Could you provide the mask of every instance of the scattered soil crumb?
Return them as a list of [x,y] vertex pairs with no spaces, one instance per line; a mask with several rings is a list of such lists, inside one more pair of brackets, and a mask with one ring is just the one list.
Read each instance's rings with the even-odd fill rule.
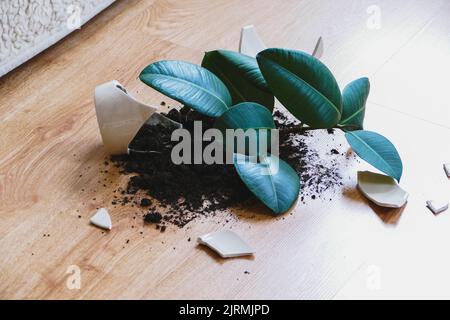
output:
[[152,203],[152,201],[151,200],[147,198],[143,198],[142,200],[141,198],[140,205],[142,207],[147,207],[151,205]]
[[144,221],[147,223],[160,223],[162,219],[162,215],[158,212],[154,212],[152,211],[148,213],[144,216]]

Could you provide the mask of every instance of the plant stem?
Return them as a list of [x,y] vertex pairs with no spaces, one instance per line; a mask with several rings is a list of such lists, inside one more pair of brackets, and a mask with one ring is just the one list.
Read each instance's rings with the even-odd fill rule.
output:
[[335,127],[334,128],[340,129],[344,131],[348,129],[357,130],[359,130],[363,129],[361,127],[357,125],[353,125],[349,124],[350,125],[338,125]]
[[338,125],[331,128],[324,128],[310,127],[306,127],[301,124],[299,125],[294,127],[288,128],[283,128],[279,130],[281,135],[282,134],[299,133],[300,133],[312,130],[327,129],[339,129],[343,130],[350,129],[360,129],[360,127],[359,126],[351,125]]

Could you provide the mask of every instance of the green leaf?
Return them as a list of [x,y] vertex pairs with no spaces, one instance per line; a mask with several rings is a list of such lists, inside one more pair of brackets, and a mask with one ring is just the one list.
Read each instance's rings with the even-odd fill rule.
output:
[[221,129],[250,129],[248,128],[257,129],[275,129],[275,124],[271,112],[266,108],[259,104],[251,102],[245,102],[236,105],[229,109],[216,119],[215,127]]
[[[270,130],[276,128],[271,112],[263,106],[259,104],[251,102],[244,102],[232,107],[225,112],[218,118],[217,118],[214,126],[222,131],[225,137],[225,129],[242,129],[245,131],[249,129],[256,129],[256,136],[257,140],[253,142],[258,146],[255,150],[259,153],[266,150],[259,150],[259,142],[261,138],[267,138],[267,149],[269,149],[271,144],[271,137]],[[249,146],[249,139],[246,139],[245,144],[245,154],[248,154]],[[235,139],[235,146],[234,151],[237,152],[237,142]],[[265,130],[266,136],[259,130]]]
[[265,106],[270,110],[273,110],[274,104],[274,96],[270,91],[264,78],[258,66],[256,59],[240,53],[224,50],[215,50],[217,51],[206,52],[202,62],[202,67],[206,68],[212,72],[222,80],[229,90],[232,97],[233,104],[237,104],[243,102],[255,102]]
[[353,81],[346,86],[343,91],[343,106],[342,117],[339,123],[341,125],[350,125],[355,126],[362,130],[365,112],[366,102],[369,94],[370,88],[370,83],[368,79],[364,77]]
[[284,161],[274,156],[261,157],[259,162],[255,163],[250,157],[239,154],[234,154],[234,164],[239,176],[251,192],[276,214],[285,212],[290,209],[298,197],[300,189],[300,181],[296,172]]
[[394,145],[386,138],[378,133],[362,130],[356,130],[358,131],[346,132],[345,136],[348,142],[357,155],[376,168],[398,181],[400,181],[403,169],[402,162],[400,157]]
[[334,77],[331,72],[322,62],[310,55],[299,51],[271,48],[260,52],[257,56],[257,60],[262,73],[268,84],[270,89],[279,100],[296,118],[312,127],[323,128],[330,128],[337,124],[341,117],[342,105],[342,99],[339,87]]
[[205,115],[213,117],[218,117],[231,106],[231,97],[226,87],[221,80],[208,70],[197,65],[182,61],[166,61],[168,60],[154,63],[148,66],[141,72],[140,77],[141,81],[160,92],[173,99]]

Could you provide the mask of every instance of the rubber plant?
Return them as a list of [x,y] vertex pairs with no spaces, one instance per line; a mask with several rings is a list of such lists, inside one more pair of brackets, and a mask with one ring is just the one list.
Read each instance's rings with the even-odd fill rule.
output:
[[[206,53],[201,66],[182,61],[160,61],[147,66],[140,75],[140,79],[146,84],[169,97],[207,116],[216,118],[216,127],[222,129],[274,129],[275,125],[272,116],[275,98],[301,123],[298,127],[287,129],[294,131],[337,128],[343,130],[348,143],[357,155],[384,173],[399,181],[402,174],[402,162],[398,153],[393,144],[385,137],[375,132],[364,130],[363,126],[366,102],[370,89],[370,84],[368,78],[360,78],[350,83],[341,91],[333,74],[321,61],[304,52],[277,48],[270,48],[261,52],[254,58],[235,52],[224,50],[218,50]],[[298,175],[288,164],[272,155],[262,157],[256,162],[238,161],[248,156],[236,153],[234,157],[234,164],[240,177],[252,193],[276,214],[286,212],[295,202],[300,192],[300,183]],[[279,163],[278,170],[270,171],[275,160]],[[260,174],[262,168],[268,170],[265,175]]]

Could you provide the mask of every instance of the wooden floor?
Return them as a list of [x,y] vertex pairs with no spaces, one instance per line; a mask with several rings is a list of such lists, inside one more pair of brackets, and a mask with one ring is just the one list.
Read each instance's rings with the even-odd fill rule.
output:
[[[81,29],[0,80],[0,298],[79,299],[104,298],[294,298],[385,298],[450,297],[450,211],[435,217],[425,207],[425,200],[433,198],[450,199],[450,182],[443,173],[442,164],[450,161],[450,104],[448,99],[450,66],[450,3],[445,0],[376,1],[230,0],[120,0]],[[311,51],[318,36],[323,36],[325,47],[322,59],[334,72],[341,87],[358,76],[369,76],[372,89],[367,108],[367,129],[379,131],[389,137],[400,151],[405,167],[402,185],[410,194],[409,202],[403,210],[383,210],[367,203],[355,188],[356,170],[365,166],[355,161],[346,165],[345,187],[330,194],[332,201],[318,200],[298,205],[292,213],[277,219],[253,212],[242,212],[225,226],[241,234],[257,251],[255,258],[223,260],[189,239],[224,227],[219,217],[194,222],[184,229],[171,227],[163,234],[133,218],[136,208],[110,208],[112,189],[125,184],[125,179],[112,170],[107,175],[99,172],[105,157],[95,117],[92,93],[95,85],[117,78],[135,97],[149,103],[158,103],[164,98],[137,80],[140,70],[149,63],[162,59],[181,59],[199,63],[204,51],[220,48],[237,49],[240,27],[254,23],[267,45]],[[89,218],[99,206],[109,207],[115,228],[107,234],[89,224]],[[74,266],[81,270],[81,288],[73,291],[67,284]],[[372,29],[371,19],[379,8],[381,28]],[[105,178],[114,183],[102,188],[96,181]],[[316,147],[329,142],[319,138]]]

